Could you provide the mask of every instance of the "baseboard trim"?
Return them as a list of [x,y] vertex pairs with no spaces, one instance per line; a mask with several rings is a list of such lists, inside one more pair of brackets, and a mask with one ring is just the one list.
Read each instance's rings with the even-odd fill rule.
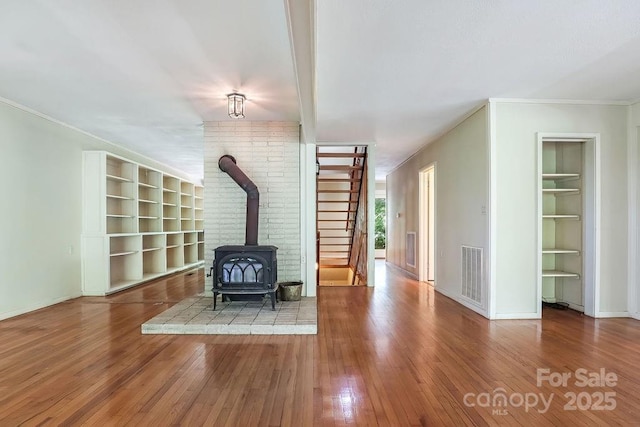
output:
[[632,317],[629,312],[623,311],[625,312],[600,312],[596,313],[596,318],[625,318]]
[[497,313],[494,318],[496,320],[540,320],[541,316],[537,313]]
[[489,319],[488,313],[483,309],[467,301],[460,296],[451,293],[435,286],[435,291],[451,299],[469,309],[479,314],[488,319]]
[[385,261],[385,265],[399,272],[408,277],[417,281],[418,280],[418,276],[398,266],[387,261]]
[[3,320],[31,312],[58,304],[75,298],[83,296],[79,293],[78,295],[73,296],[66,296],[54,299],[50,301],[42,302],[32,305],[16,310],[4,313],[0,313],[0,320]]

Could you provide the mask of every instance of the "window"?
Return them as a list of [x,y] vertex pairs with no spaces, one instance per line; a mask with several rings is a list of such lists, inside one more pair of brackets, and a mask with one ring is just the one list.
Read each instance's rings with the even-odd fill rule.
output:
[[382,198],[375,198],[375,249],[385,249],[386,245],[386,199]]

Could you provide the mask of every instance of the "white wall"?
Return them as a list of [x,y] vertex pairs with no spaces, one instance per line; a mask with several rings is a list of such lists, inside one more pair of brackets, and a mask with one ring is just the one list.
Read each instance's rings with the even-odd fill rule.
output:
[[[387,261],[417,277],[418,262],[414,268],[406,264],[405,244],[406,232],[415,231],[419,237],[419,172],[435,162],[436,222],[436,273],[435,282],[436,290],[453,298],[486,316],[488,307],[486,276],[481,306],[476,306],[461,296],[461,245],[467,245],[485,248],[485,273],[489,256],[487,215],[482,212],[488,205],[489,172],[488,159],[488,128],[487,108],[483,107],[440,139],[428,145],[409,159],[387,177]],[[417,258],[422,255],[417,244]]]
[[386,180],[376,180],[375,183],[375,198],[386,198]]
[[[259,227],[258,243],[262,245],[274,245],[278,247],[278,281],[302,280],[300,221],[300,159],[299,124],[295,122],[256,122],[244,121],[205,122],[205,263],[210,265],[213,259],[213,250],[220,245],[235,244],[245,244],[246,193],[227,175],[218,168],[218,159],[225,154],[233,155],[241,169],[257,186],[260,193]],[[204,289],[210,291],[211,285],[208,281]],[[315,289],[315,283],[305,283],[305,288],[310,285]]]
[[596,311],[603,315],[624,315],[627,311],[627,120],[627,107],[615,105],[584,105],[495,102],[495,168],[496,208],[496,290],[496,317],[525,317],[534,315],[540,303],[536,298],[537,282],[537,216],[536,212],[537,194],[537,156],[536,133],[599,133],[601,137],[601,240],[600,301],[596,303]]
[[0,232],[2,240],[0,259],[0,318],[5,318],[81,295],[80,278],[81,188],[81,145],[86,136],[0,102],[0,178],[3,187]]
[[187,178],[186,174],[174,170],[124,149],[39,115],[0,101],[0,181],[2,185],[2,208],[0,212],[0,319],[7,318],[81,295],[81,275],[80,244],[82,213],[82,149],[107,150]]

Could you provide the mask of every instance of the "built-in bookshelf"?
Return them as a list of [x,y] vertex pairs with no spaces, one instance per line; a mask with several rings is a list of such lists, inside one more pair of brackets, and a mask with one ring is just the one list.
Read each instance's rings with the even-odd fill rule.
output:
[[85,151],[83,155],[83,295],[106,295],[170,273],[200,265],[204,260],[204,244],[203,213],[203,187],[164,172],[104,151]]
[[584,142],[553,140],[544,140],[542,146],[542,174],[541,178],[542,222],[542,302],[563,304],[580,311],[584,311],[583,270],[583,228],[584,204],[582,198],[584,187],[583,173],[584,163]]

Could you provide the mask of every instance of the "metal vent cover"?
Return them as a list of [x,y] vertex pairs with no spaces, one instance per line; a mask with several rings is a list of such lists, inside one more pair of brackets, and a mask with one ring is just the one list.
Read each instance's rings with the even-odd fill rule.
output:
[[416,232],[407,232],[406,235],[406,248],[405,246],[406,262],[407,266],[416,268]]
[[462,295],[479,304],[483,303],[482,302],[483,272],[483,248],[462,245],[461,270],[461,275]]

